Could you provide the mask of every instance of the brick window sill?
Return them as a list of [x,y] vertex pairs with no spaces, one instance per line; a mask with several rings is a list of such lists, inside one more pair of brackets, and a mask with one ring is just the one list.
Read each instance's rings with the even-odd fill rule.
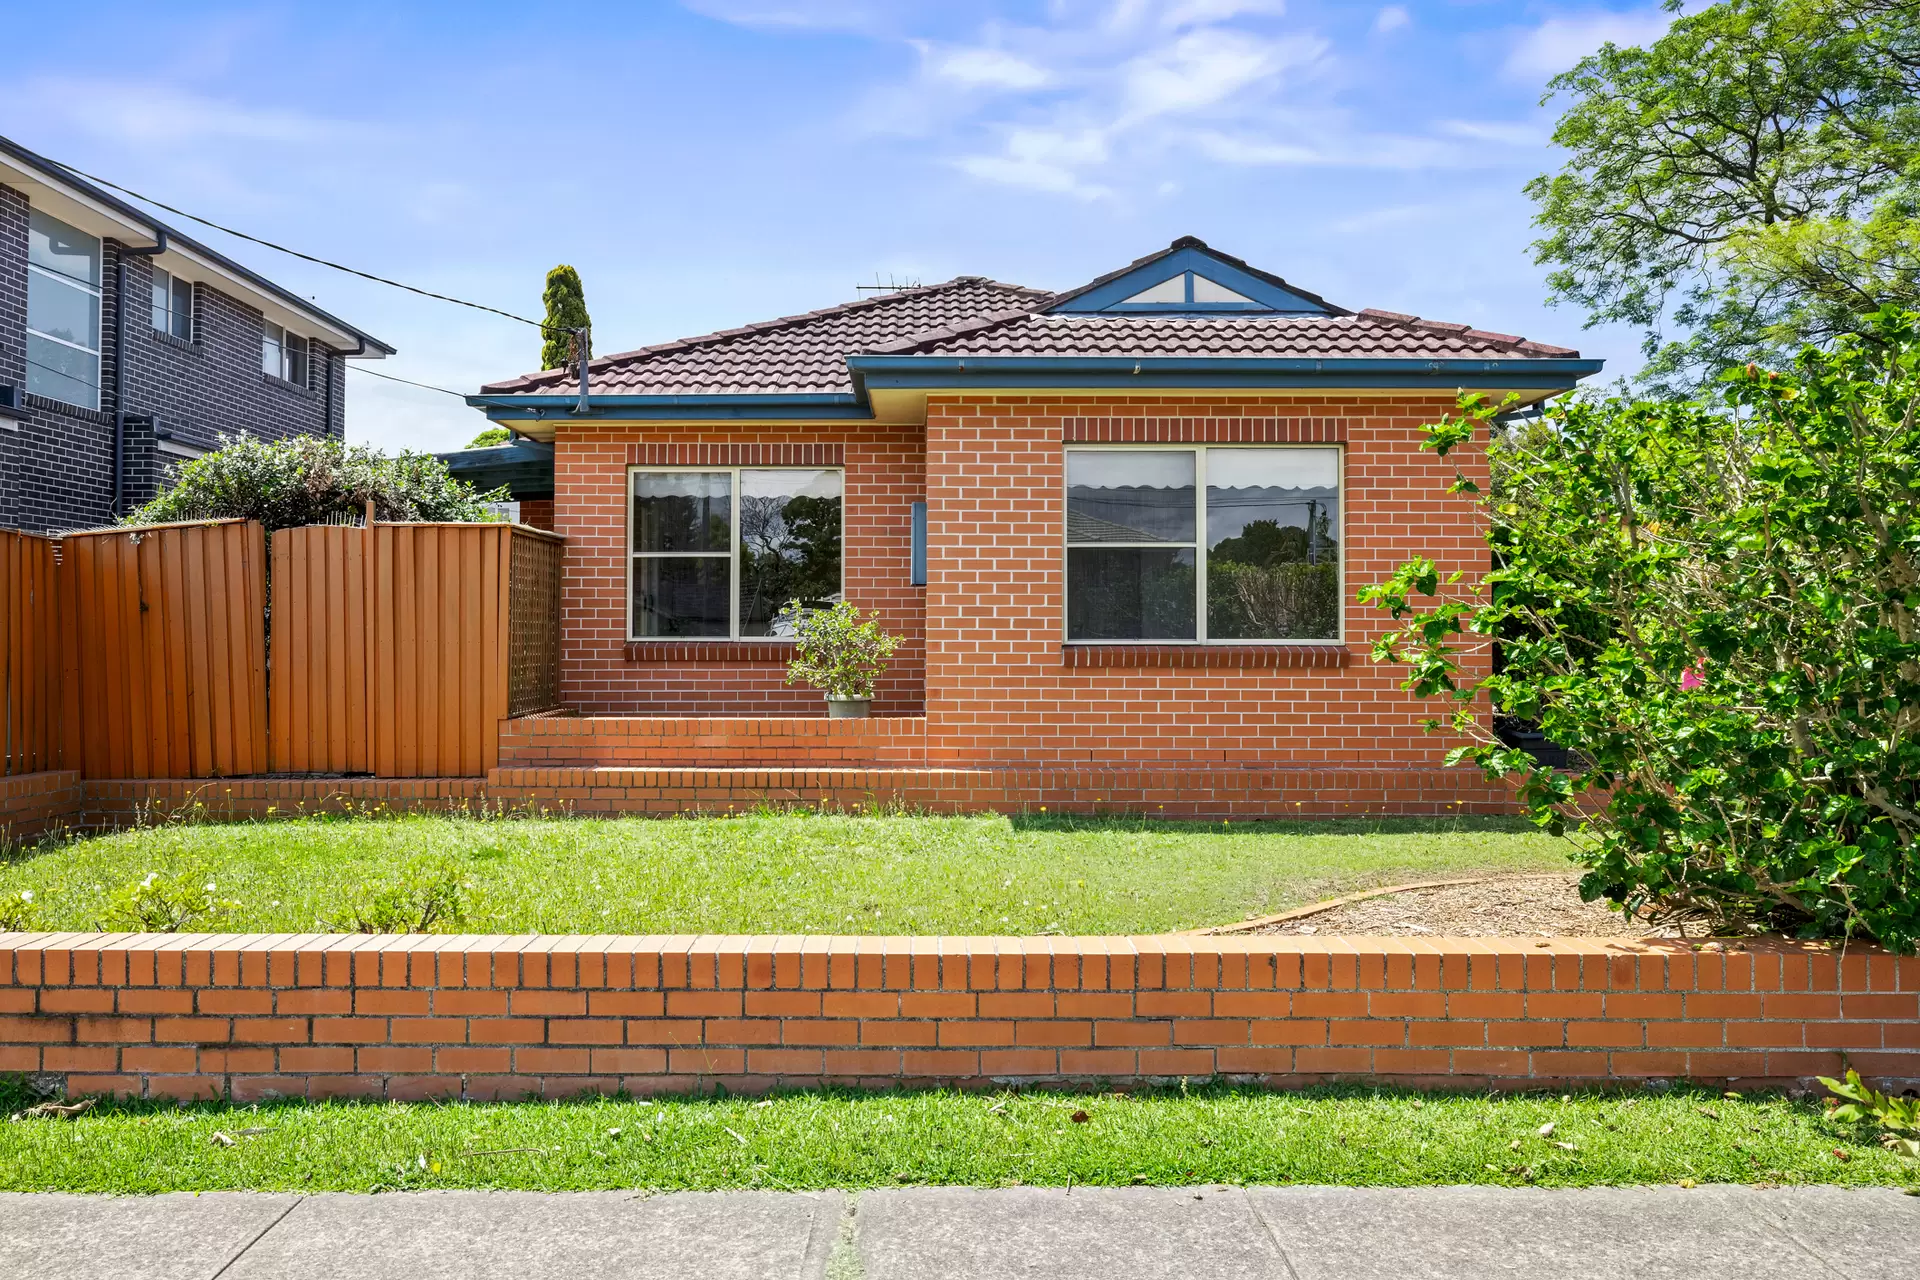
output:
[[710,640],[657,640],[628,642],[624,647],[624,660],[634,663],[666,663],[786,665],[795,655],[795,646],[792,641],[770,640],[735,641],[714,639]]
[[167,331],[156,329],[152,331],[154,339],[160,346],[195,356],[204,356],[204,348],[198,341],[182,339]]
[[29,392],[23,396],[23,407],[73,418],[99,425],[111,425],[113,419],[112,414],[102,410],[83,407]]
[[1348,666],[1352,655],[1346,645],[1330,644],[1300,645],[1063,645],[1062,664],[1068,667],[1196,668],[1217,667],[1259,669],[1327,668]]
[[310,401],[317,400],[317,393],[309,388],[277,376],[262,372],[262,382],[283,392]]

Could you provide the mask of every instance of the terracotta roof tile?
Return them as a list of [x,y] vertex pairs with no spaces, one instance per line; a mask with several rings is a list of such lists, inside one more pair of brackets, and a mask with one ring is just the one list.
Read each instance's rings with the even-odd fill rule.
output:
[[[981,316],[1020,314],[1051,299],[1048,293],[970,276],[938,284],[866,298],[821,310],[595,358],[590,366],[595,394],[719,394],[851,392],[845,357],[908,337],[962,327]],[[483,386],[484,394],[573,394],[579,383],[569,370],[550,370]]]
[[[849,355],[1175,356],[1447,358],[1498,357],[1577,357],[1577,351],[1454,323],[1380,310],[1322,315],[1041,314],[1055,295],[977,277],[961,277],[943,284],[895,292],[816,311],[596,358],[592,365],[594,393],[683,395],[851,392],[845,360]],[[553,370],[486,385],[489,394],[573,394],[578,384],[568,371]]]
[[1110,356],[1379,357],[1387,358],[1572,357],[1578,352],[1450,323],[1430,321],[1397,313],[1368,310],[1355,315],[1195,316],[1143,314],[1034,314],[1022,312],[989,317],[947,333],[931,333],[869,349],[871,354],[901,354]]

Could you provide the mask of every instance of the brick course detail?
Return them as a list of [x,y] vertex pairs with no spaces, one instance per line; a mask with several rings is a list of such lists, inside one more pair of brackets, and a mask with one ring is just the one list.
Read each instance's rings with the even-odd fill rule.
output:
[[1224,1076],[1284,1087],[1353,1077],[1439,1087],[1527,1087],[1688,1077],[1746,1087],[1800,1083],[1850,1062],[1867,1075],[1900,1086],[1920,1080],[1920,961],[1861,947],[1841,953],[1812,944],[1718,945],[1616,940],[1281,938],[546,937],[0,934],[0,1069],[62,1076],[69,1092],[171,1097],[509,1097],[828,1084],[1138,1081]]

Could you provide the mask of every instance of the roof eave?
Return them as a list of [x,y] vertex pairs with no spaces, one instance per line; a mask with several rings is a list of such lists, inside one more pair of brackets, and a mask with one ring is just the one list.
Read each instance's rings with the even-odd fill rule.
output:
[[872,417],[862,397],[852,393],[760,393],[692,394],[588,394],[586,412],[581,412],[579,394],[514,394],[484,393],[465,397],[467,403],[495,421],[562,421],[572,418],[593,417],[629,419],[692,420],[827,419]]

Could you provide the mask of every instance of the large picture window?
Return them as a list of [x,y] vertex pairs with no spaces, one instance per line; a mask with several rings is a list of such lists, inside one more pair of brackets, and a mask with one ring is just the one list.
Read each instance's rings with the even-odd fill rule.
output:
[[33,209],[29,216],[26,347],[28,392],[88,409],[98,409],[100,401],[101,293],[102,249],[99,239]]
[[1073,448],[1067,452],[1067,640],[1074,642],[1150,642],[1231,643],[1339,640],[1341,621],[1340,530],[1340,453],[1332,448],[1187,447],[1183,448]]
[[795,599],[804,607],[824,607],[840,600],[842,589],[842,471],[822,468],[685,468],[630,471],[630,634],[632,638],[748,638],[792,635],[793,620],[785,609]]

